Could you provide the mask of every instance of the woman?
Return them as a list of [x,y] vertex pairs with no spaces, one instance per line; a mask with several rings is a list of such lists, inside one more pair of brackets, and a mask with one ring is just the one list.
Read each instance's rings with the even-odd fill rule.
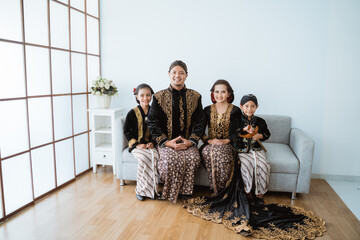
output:
[[155,147],[156,142],[152,139],[147,126],[147,117],[150,105],[151,97],[154,92],[150,86],[146,84],[140,84],[134,91],[135,99],[139,105],[128,112],[125,122],[124,129],[124,133],[129,143],[129,152],[131,152],[138,161],[137,176],[137,182],[135,190],[137,199],[143,201],[145,197],[152,198],[156,197],[154,193],[158,194],[158,177],[156,167],[159,155]]
[[201,152],[203,161],[208,174],[210,189],[214,191],[214,195],[216,195],[225,188],[226,182],[229,180],[234,160],[233,150],[230,144],[233,142],[232,138],[234,138],[234,133],[237,127],[238,118],[242,115],[240,109],[232,104],[234,97],[233,90],[229,83],[225,80],[220,79],[214,83],[211,89],[211,99],[213,104],[204,108],[208,129],[208,135],[204,135],[202,139],[205,144]]

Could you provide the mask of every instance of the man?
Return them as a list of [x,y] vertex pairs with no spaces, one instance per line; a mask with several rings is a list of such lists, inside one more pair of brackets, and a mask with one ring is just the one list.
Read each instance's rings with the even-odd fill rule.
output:
[[201,96],[198,92],[186,88],[185,81],[188,75],[186,64],[178,59],[171,64],[168,72],[171,83],[169,87],[154,94],[153,101],[148,114],[148,126],[152,136],[156,139],[160,156],[158,164],[158,169],[161,179],[164,183],[162,195],[162,199],[167,199],[172,202],[176,202],[179,194],[187,196],[192,195],[193,191],[195,173],[200,164],[200,155],[197,146],[199,139],[203,135],[205,127],[205,116],[203,112],[201,101]]

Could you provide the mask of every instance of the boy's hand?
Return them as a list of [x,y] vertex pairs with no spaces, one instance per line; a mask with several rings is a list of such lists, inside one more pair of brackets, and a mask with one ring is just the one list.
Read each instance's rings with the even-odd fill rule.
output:
[[262,139],[263,137],[263,135],[261,134],[257,134],[253,136],[252,139],[256,141]]
[[243,128],[244,133],[245,132],[252,133],[254,130],[251,125],[249,125]]

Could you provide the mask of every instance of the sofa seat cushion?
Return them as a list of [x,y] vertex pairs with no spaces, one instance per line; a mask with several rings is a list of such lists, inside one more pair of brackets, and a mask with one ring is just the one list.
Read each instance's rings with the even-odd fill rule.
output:
[[297,158],[289,146],[289,145],[278,143],[265,143],[267,142],[263,143],[267,150],[266,155],[267,160],[270,162],[271,170],[271,172],[278,173],[293,173],[297,174],[299,171],[299,162]]
[[129,152],[128,148],[125,148],[123,151],[123,156],[122,154],[123,160],[123,162],[126,163],[136,163],[137,165],[137,161],[132,153]]

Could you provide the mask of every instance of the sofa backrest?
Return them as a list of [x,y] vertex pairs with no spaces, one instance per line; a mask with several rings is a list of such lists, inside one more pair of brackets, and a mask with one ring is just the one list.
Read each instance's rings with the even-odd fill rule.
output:
[[291,119],[289,116],[279,115],[257,115],[262,118],[266,121],[266,122],[271,135],[270,137],[266,142],[278,143],[289,144],[290,133],[291,127]]

